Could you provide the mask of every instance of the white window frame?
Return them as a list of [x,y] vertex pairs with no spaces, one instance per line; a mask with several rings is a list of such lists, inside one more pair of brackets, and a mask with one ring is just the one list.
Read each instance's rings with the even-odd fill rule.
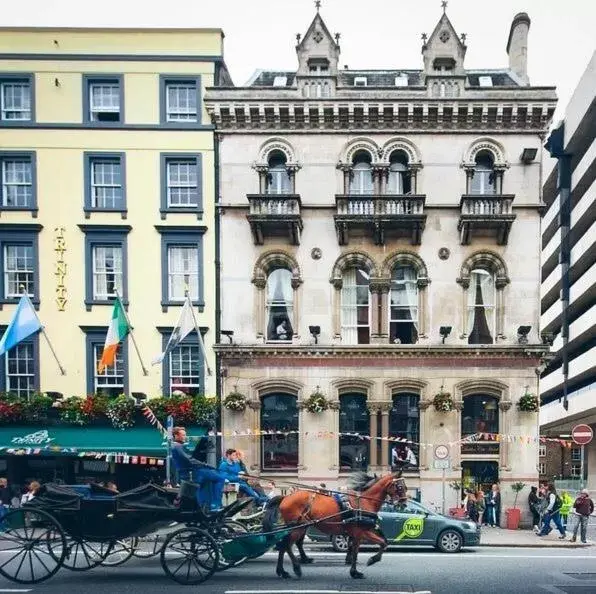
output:
[[[32,117],[32,108],[31,104],[32,100],[31,84],[29,81],[16,79],[14,80],[4,80],[0,81],[0,120],[5,121],[31,121]],[[21,97],[21,102],[29,107],[16,107],[13,105],[7,105],[5,94],[9,87],[15,88],[19,88],[21,92],[26,91]],[[14,95],[13,102],[14,104]]]
[[[204,363],[201,354],[199,344],[186,344],[182,343],[175,348],[169,355],[169,363],[168,368],[169,394],[172,395],[175,390],[179,390],[188,394],[196,395],[200,393],[201,389],[201,373]],[[182,370],[184,356],[188,358],[188,368],[193,372],[189,375],[175,374],[174,367],[176,363],[180,366],[180,370]],[[172,382],[174,378],[184,379],[189,381]]]
[[[116,244],[97,244],[92,246],[91,256],[92,258],[92,280],[93,300],[100,301],[105,301],[116,298],[116,292],[112,293],[107,292],[102,294],[98,293],[99,279],[105,277],[106,290],[108,285],[108,276],[113,275],[113,283],[121,297],[123,294],[123,284],[124,250],[122,245]],[[104,250],[111,250],[120,250],[120,270],[116,270],[115,266],[113,271],[107,270],[105,265],[106,257],[109,254]],[[99,262],[97,257],[104,253],[104,259],[103,263]],[[113,258],[114,262],[118,261],[114,253]],[[102,263],[102,267],[97,265]]]
[[[470,312],[476,308],[483,308],[485,313],[487,324],[489,327],[494,345],[496,338],[496,326],[497,318],[496,311],[497,291],[495,282],[496,280],[495,276],[492,272],[479,268],[475,268],[470,275],[470,283],[468,288],[467,301],[468,299],[466,314],[466,333],[468,337],[473,331],[473,316],[472,319],[472,327],[469,326]],[[483,305],[475,305],[476,279],[475,273],[479,270],[492,276],[492,288],[491,303],[487,303],[486,297],[483,292]]]
[[[419,303],[419,293],[417,273],[416,269],[412,266],[405,266],[398,266],[395,268],[406,268],[412,270],[414,273],[414,279],[408,279],[398,280],[394,279],[392,273],[389,295],[389,299],[388,332],[390,337],[392,336],[391,331],[391,324],[399,324],[412,323],[414,326],[419,328],[419,316],[420,312]],[[401,305],[394,306],[392,298],[394,291],[397,292],[399,286],[403,286],[403,288],[407,294],[406,285],[411,285],[415,287],[416,302],[414,307],[416,314],[415,318],[411,320],[399,319],[392,319],[393,309],[406,310],[411,310],[411,306]]]
[[365,76],[356,76],[353,81],[353,86],[358,87],[366,87],[367,85],[367,77]]
[[[181,158],[171,158],[166,161],[166,182],[167,208],[197,208],[199,205],[199,187],[198,189],[199,177],[197,162],[195,159]],[[173,203],[172,192],[173,189],[186,191],[177,198],[185,197],[186,202],[179,201],[178,203]],[[180,171],[182,166],[188,167],[188,178],[181,181]],[[175,165],[178,170],[178,179],[173,180],[172,169]],[[191,171],[194,171],[195,178],[193,183]]]
[[[116,351],[114,365],[110,366],[106,366],[102,373],[98,373],[98,365],[102,357],[104,345],[100,343],[93,343],[94,379],[93,378],[94,392],[95,394],[105,389],[110,390],[114,389],[120,391],[117,393],[124,393],[124,388],[125,374],[123,353],[121,347]],[[114,381],[119,379],[120,377],[121,381]]]
[[572,478],[573,477],[581,477],[581,465],[579,464],[572,464],[570,470]]
[[[295,296],[292,284],[292,278],[291,271],[285,268],[277,268],[270,271],[267,276],[265,314],[265,335],[267,342],[284,343],[291,343],[293,339],[294,327],[294,300]],[[269,325],[273,312],[278,308],[285,308],[286,312],[291,328],[288,329],[288,335],[286,339],[269,338]],[[289,283],[289,299],[278,300],[270,298],[272,278],[278,270],[283,270],[283,283]]]
[[[33,298],[35,294],[35,251],[33,245],[24,243],[6,243],[3,247],[4,296],[5,299],[19,299],[22,293],[20,289],[21,285],[24,285],[28,295]],[[16,264],[20,260],[30,260],[31,264],[30,268],[19,269],[18,266],[13,269],[9,269],[9,250],[14,249],[18,250],[22,248],[26,249],[30,251],[30,256],[17,254],[15,258]],[[16,291],[9,291],[9,286],[16,283]],[[11,275],[17,276],[11,280]],[[23,278],[24,274],[28,277]]]
[[[361,344],[369,344],[371,336],[371,320],[372,316],[371,307],[372,295],[370,291],[370,285],[358,284],[358,269],[366,276],[371,276],[363,269],[356,267],[355,278],[355,283],[352,285],[346,283],[346,274],[344,274],[340,298],[340,318],[342,343],[349,345],[355,344],[360,344],[358,340],[358,328],[368,328],[369,342]],[[366,286],[368,289],[368,298],[366,304],[358,304],[358,289]],[[368,311],[368,318],[367,323],[358,323],[358,314],[360,309],[364,309],[366,307]],[[356,297],[355,304],[350,303],[346,304],[346,295],[348,290],[354,290]],[[355,324],[346,322],[347,313],[355,311]],[[345,338],[348,331],[355,331],[355,342]]]
[[[95,81],[91,80],[88,84],[89,110],[89,121],[106,123],[106,121],[98,118],[98,114],[103,113],[116,113],[120,116],[122,108],[121,101],[121,85],[120,81],[114,81],[104,82],[99,80]],[[102,100],[96,106],[94,92],[95,89],[101,90],[100,96]],[[103,100],[107,97],[110,97],[110,101],[104,104]],[[116,103],[115,105],[113,99],[114,97],[113,92],[115,89]],[[110,88],[110,94],[103,93]]]
[[573,447],[571,450],[571,461],[576,462],[580,462],[581,460],[581,448],[577,448]]
[[[7,156],[0,158],[0,162],[2,170],[2,206],[10,208],[30,208],[33,203],[33,165],[30,158],[24,157],[13,157]],[[17,201],[13,204],[8,204],[7,200],[11,191],[14,187],[17,193]],[[25,204],[20,200],[19,189],[25,188]],[[16,172],[16,176],[10,179],[9,174],[9,165],[13,166],[12,175]],[[20,169],[19,164],[25,166]],[[22,177],[24,181],[17,178]]]
[[547,452],[547,448],[546,444],[539,444],[539,457],[546,457]]
[[[200,107],[196,82],[191,80],[187,81],[174,80],[165,82],[165,100],[166,122],[196,122],[198,118],[199,112],[198,111]],[[178,100],[178,106],[171,105],[170,91],[181,91],[183,90],[187,93],[188,104],[184,106],[180,106],[180,95],[177,96]],[[190,105],[190,97],[194,95],[195,99],[194,111],[192,105]]]
[[[168,245],[167,250],[167,263],[168,267],[167,271],[168,279],[168,300],[172,302],[183,302],[186,297],[186,290],[188,290],[192,302],[199,300],[199,251],[197,245],[185,244],[181,245]],[[188,263],[188,267],[184,267],[180,270],[174,270],[175,258],[174,259],[175,250],[184,250],[184,253],[190,254],[194,254],[195,261],[193,266],[192,258],[188,259],[183,256],[181,262]],[[182,276],[184,289],[182,294],[178,295],[176,289],[178,282],[175,282]]]
[[[5,381],[6,393],[11,393],[21,397],[23,396],[28,399],[35,391],[35,347],[31,341],[25,341],[18,344],[7,352],[5,356]],[[26,373],[9,373],[10,365],[12,361],[16,361],[17,368],[20,362],[25,361]],[[27,388],[24,390],[19,387],[19,381],[22,377],[27,379]],[[16,388],[14,388],[12,382],[17,383]]]
[[544,462],[539,462],[538,465],[538,471],[539,475],[545,475],[546,473],[546,463]]
[[[105,209],[120,209],[123,205],[123,193],[122,164],[119,159],[109,158],[92,158],[90,164],[91,204],[92,208]],[[106,181],[105,170],[102,174],[102,180],[96,180],[96,166],[108,166],[117,167],[118,171],[117,176],[119,179],[119,183],[112,181],[116,176],[113,168],[111,176],[112,180]]]

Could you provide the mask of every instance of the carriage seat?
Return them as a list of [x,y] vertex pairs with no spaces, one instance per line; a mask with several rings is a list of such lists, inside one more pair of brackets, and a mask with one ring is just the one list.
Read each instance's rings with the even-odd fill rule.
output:
[[349,495],[345,493],[340,493],[336,492],[332,495],[338,505],[341,514],[341,520],[343,524],[356,524],[363,527],[374,527],[377,523],[378,517],[376,513],[353,508],[349,499]]

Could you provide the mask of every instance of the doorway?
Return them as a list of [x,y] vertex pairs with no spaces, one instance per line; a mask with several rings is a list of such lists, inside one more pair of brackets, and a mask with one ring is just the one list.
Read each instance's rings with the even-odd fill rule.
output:
[[485,494],[490,491],[493,484],[498,483],[499,478],[498,469],[498,462],[494,461],[486,461],[462,461],[462,487],[463,491],[470,489],[477,491],[481,489]]

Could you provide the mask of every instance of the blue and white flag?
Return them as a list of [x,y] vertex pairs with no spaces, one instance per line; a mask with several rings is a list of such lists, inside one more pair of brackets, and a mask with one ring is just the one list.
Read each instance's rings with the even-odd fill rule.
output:
[[[192,303],[189,297],[187,296],[180,314],[179,320],[174,328],[164,351],[152,361],[152,366],[161,363],[167,355],[179,345],[185,337],[189,335],[192,331],[196,329],[196,326],[192,310]],[[200,333],[197,329],[197,333],[200,339]]]
[[20,300],[18,306],[10,323],[0,341],[0,355],[2,355],[36,332],[42,329],[41,323],[28,296],[24,294]]

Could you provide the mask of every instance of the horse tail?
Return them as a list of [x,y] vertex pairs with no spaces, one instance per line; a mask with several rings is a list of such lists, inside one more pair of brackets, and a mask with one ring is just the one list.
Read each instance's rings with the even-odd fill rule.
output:
[[265,508],[263,519],[263,532],[269,532],[273,530],[279,518],[279,507],[285,496],[275,496],[268,501]]

